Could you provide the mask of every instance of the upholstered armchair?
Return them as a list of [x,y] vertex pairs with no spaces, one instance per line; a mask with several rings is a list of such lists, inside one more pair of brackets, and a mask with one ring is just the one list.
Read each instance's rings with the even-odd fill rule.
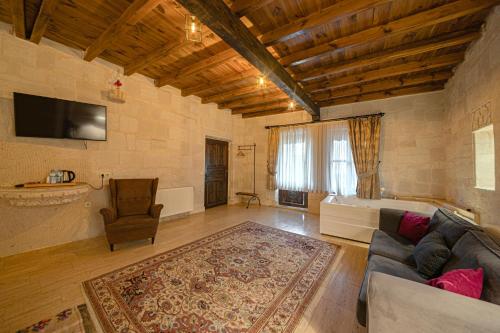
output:
[[159,222],[160,213],[163,207],[163,204],[155,204],[155,200],[159,178],[154,179],[110,179],[109,182],[111,198],[111,208],[104,208],[100,210],[104,220],[106,235],[110,246],[110,250],[114,251],[114,244],[142,239],[151,238],[152,245],[154,242]]

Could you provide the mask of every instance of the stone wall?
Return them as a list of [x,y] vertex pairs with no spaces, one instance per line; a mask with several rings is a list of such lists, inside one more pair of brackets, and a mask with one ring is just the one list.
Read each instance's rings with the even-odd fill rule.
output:
[[446,165],[445,154],[445,148],[443,144],[444,92],[435,92],[357,103],[326,108],[322,109],[322,119],[331,119],[384,112],[385,114],[382,120],[380,156],[380,168],[381,186],[384,190],[384,195],[403,195],[444,198],[445,194],[445,169]]
[[[500,225],[500,196],[498,192],[500,185],[500,46],[500,5],[494,9],[488,20],[482,37],[470,47],[465,60],[457,69],[454,76],[446,85],[445,104],[446,152],[447,157],[446,172],[446,181],[447,185],[446,196],[448,200],[479,212],[482,223],[486,223]],[[494,128],[496,160],[496,191],[490,191],[475,188],[474,169],[474,153],[472,127],[472,112],[486,105],[490,108]]]
[[[230,141],[231,152],[234,133],[242,132],[243,120],[239,117],[232,117],[230,111],[218,110],[215,104],[202,105],[197,97],[184,98],[175,88],[155,88],[153,82],[141,75],[134,75],[124,79],[124,86],[127,97],[126,104],[110,103],[103,94],[115,76],[116,67],[99,60],[88,63],[82,60],[82,52],[45,40],[39,45],[18,39],[9,34],[5,25],[0,28],[0,185],[8,185],[44,179],[52,168],[74,170],[77,175],[77,180],[99,185],[101,172],[110,172],[112,177],[160,177],[160,188],[193,186],[195,194],[194,206],[196,212],[204,209],[204,148],[206,136]],[[106,191],[92,191],[86,200],[66,205],[41,208],[13,208],[4,202],[0,203],[0,256],[16,253],[96,236],[103,234],[103,225],[98,210],[107,205],[108,195]],[[108,112],[108,142],[88,142],[86,148],[83,141],[15,137],[13,117],[13,91],[105,105]],[[231,153],[230,163],[229,198],[231,203],[235,201],[233,162]]]

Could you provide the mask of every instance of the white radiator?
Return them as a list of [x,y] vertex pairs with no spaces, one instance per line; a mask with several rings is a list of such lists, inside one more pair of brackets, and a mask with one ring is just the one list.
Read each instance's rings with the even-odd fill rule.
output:
[[184,187],[180,188],[174,188],[158,189],[156,199],[156,204],[163,204],[164,208],[162,209],[160,217],[165,217],[193,211],[194,199],[194,191],[193,187]]

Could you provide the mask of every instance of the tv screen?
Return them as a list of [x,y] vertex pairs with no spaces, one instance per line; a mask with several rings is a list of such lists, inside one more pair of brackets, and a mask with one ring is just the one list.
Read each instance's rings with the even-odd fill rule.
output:
[[29,137],[58,138],[105,141],[106,139],[106,107],[98,105],[77,102],[19,93],[14,93],[14,102],[15,126],[16,136]]

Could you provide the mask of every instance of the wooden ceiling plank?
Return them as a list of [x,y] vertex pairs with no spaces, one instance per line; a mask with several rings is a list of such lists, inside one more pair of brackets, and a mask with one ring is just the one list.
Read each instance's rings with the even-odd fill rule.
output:
[[343,0],[309,15],[298,19],[288,24],[279,27],[260,36],[260,39],[263,44],[267,46],[272,46],[279,42],[283,42],[291,38],[293,38],[307,30],[320,26],[333,21],[339,20],[346,17],[354,15],[364,10],[393,1],[391,0],[359,0],[355,1],[349,0]]
[[232,114],[239,114],[250,113],[260,111],[265,111],[277,109],[288,108],[289,101],[268,101],[270,102],[260,105],[256,106],[246,107],[233,108],[232,110]]
[[135,0],[122,14],[119,18],[108,27],[87,49],[84,56],[84,60],[91,61],[101,54],[109,46],[122,34],[126,32],[140,21],[164,0]]
[[415,31],[425,27],[434,25],[472,14],[500,3],[500,0],[458,0],[447,4],[409,16],[381,25],[372,27],[353,34],[338,38],[334,40],[299,51],[293,53],[280,59],[280,63],[285,66],[301,64],[334,51],[367,43],[393,36]]
[[215,102],[216,103],[228,101],[236,99],[248,95],[253,95],[255,96],[262,95],[273,92],[279,91],[279,89],[274,87],[270,87],[259,89],[254,83],[253,85],[247,86],[240,88],[231,90],[226,92],[216,94],[210,96],[202,97],[202,102],[203,104]]
[[145,55],[140,56],[133,60],[124,67],[124,74],[128,76],[140,71],[149,65],[161,60],[171,55],[175,54],[181,50],[190,43],[185,42],[184,36],[182,39],[176,42],[166,44],[159,48]]
[[24,4],[24,0],[10,0],[10,4],[12,21],[15,34],[18,38],[26,39],[26,32],[25,17]]
[[342,89],[338,89],[313,95],[313,98],[317,101],[321,101],[344,97],[356,96],[356,95],[382,91],[411,86],[440,81],[445,81],[452,77],[453,73],[450,71],[441,71],[439,72],[418,74],[414,76],[389,79],[377,82]]
[[242,118],[251,118],[258,117],[275,115],[301,111],[305,111],[304,110],[300,108],[293,110],[288,110],[288,108],[282,108],[280,109],[271,110],[265,111],[261,111],[249,113],[242,114]]
[[218,104],[218,109],[231,109],[243,106],[252,106],[259,105],[267,103],[271,101],[288,101],[289,97],[282,92],[278,90],[278,91],[270,93],[257,96],[245,97],[240,99],[227,102],[222,102]]
[[182,96],[197,95],[201,95],[215,88],[222,88],[227,85],[231,85],[245,80],[257,78],[256,77],[259,73],[256,69],[252,68],[247,70],[230,76],[226,76],[216,79],[190,87],[182,89]]
[[36,44],[39,44],[47,28],[48,24],[57,5],[59,0],[43,0],[37,16],[35,22],[30,38],[30,41]]
[[305,89],[313,93],[325,90],[337,89],[367,82],[406,74],[419,72],[436,68],[440,68],[455,65],[461,62],[464,57],[464,52],[456,53],[448,54],[420,61],[414,61],[392,66],[384,67],[379,69],[357,74],[350,75],[326,81],[323,81],[305,86]]
[[240,55],[235,51],[231,48],[228,47],[227,49],[214,55],[197,62],[196,63],[170,75],[162,77],[162,78],[155,80],[155,84],[158,88],[175,82],[182,78],[183,78],[195,75],[212,67],[214,67],[232,59],[239,57]]
[[245,16],[273,2],[274,0],[238,0],[234,1],[230,8],[233,13],[240,17]]
[[475,31],[459,35],[455,34],[451,34],[453,37],[445,39],[441,37],[410,44],[403,47],[399,47],[386,50],[373,54],[371,54],[351,60],[335,64],[335,63],[315,69],[311,71],[297,74],[293,76],[297,80],[302,81],[320,78],[324,76],[340,74],[344,72],[365,67],[379,64],[411,56],[413,56],[446,48],[466,44],[477,39],[482,35],[479,31]]
[[325,101],[320,102],[321,107],[326,107],[368,101],[381,99],[385,99],[393,97],[416,94],[442,90],[444,89],[444,83],[438,82],[439,83],[434,83],[410,87],[396,89],[379,92],[364,94],[348,97],[341,98]]
[[229,45],[233,48],[255,67],[265,75],[277,86],[284,91],[301,106],[315,117],[319,117],[319,108],[302,88],[279,63],[266,48],[225,4],[222,0],[214,0],[210,1],[198,0],[177,0],[181,4]]

